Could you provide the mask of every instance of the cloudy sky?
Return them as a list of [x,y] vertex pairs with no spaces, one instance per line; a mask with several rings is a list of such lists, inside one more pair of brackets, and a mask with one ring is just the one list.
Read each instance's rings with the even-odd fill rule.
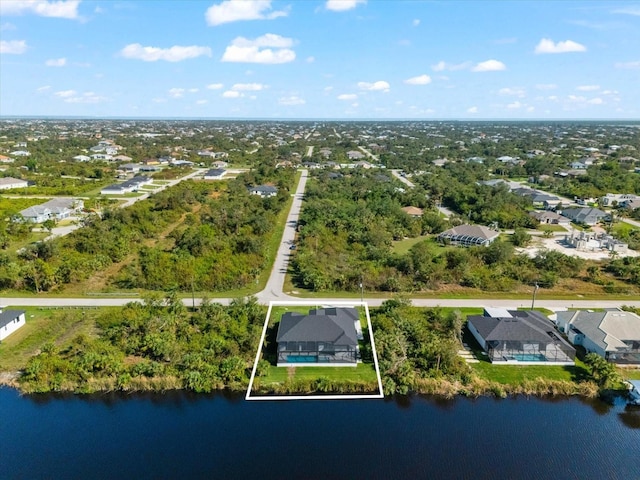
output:
[[0,115],[62,115],[136,117],[297,118],[545,119],[549,118],[640,119],[640,2],[616,1],[528,1],[278,0],[171,1],[1,0],[0,5]]

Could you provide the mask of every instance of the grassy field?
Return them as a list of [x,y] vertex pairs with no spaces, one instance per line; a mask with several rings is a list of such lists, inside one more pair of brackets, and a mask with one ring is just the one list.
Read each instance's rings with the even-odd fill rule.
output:
[[4,198],[0,197],[0,219],[4,219],[10,217],[27,208],[32,206],[41,204],[46,202],[48,199],[40,198]]
[[0,371],[6,371],[13,372],[24,368],[30,357],[38,353],[42,346],[46,343],[52,342],[58,346],[62,346],[79,334],[85,334],[91,336],[95,335],[95,324],[94,320],[100,310],[64,309],[45,309],[34,307],[12,307],[12,309],[26,310],[26,325],[15,332],[0,343]]
[[425,240],[430,248],[430,252],[436,255],[442,253],[445,249],[450,248],[456,248],[454,247],[446,247],[438,243],[435,238],[431,236],[426,235],[412,238],[407,238],[399,241],[393,242],[392,249],[394,253],[401,254],[405,254],[415,245]]
[[566,228],[560,225],[552,224],[541,224],[538,228],[539,231],[544,232],[545,230],[555,232],[567,232]]
[[306,379],[311,380],[321,378],[325,378],[330,380],[357,381],[376,382],[377,378],[374,365],[367,363],[359,363],[355,368],[351,367],[281,367],[271,366],[268,375],[260,379],[262,385],[266,385],[272,383],[283,383],[288,379]]

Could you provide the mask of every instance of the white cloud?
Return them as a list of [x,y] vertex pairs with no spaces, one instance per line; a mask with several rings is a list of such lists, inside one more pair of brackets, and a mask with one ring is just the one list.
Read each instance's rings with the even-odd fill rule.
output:
[[588,49],[583,45],[571,40],[561,41],[555,43],[550,39],[544,38],[543,37],[535,48],[534,52],[537,54],[552,54],[576,52],[584,52]]
[[421,21],[420,19],[415,19],[412,21],[412,25],[415,27],[419,26]]
[[309,63],[314,63],[315,61],[315,57],[313,56],[309,56],[308,58],[307,56],[306,62]]
[[640,69],[640,61],[630,61],[628,62],[618,62],[614,64],[615,68],[624,69]]
[[555,84],[536,84],[536,89],[541,90],[551,90],[556,89],[559,87]]
[[600,105],[604,103],[604,102],[601,98],[597,97],[587,101],[588,104],[596,105]]
[[577,90],[582,91],[595,91],[600,89],[600,86],[598,85],[584,85],[576,87]]
[[51,17],[73,19],[79,19],[78,8],[81,0],[59,0],[55,1],[39,0],[3,0],[0,4],[0,15],[12,15],[33,14],[45,17]]
[[208,100],[204,99],[199,99],[201,100],[197,100],[196,103],[198,105],[203,105],[208,103]]
[[225,86],[221,83],[216,83],[212,84],[208,84],[206,88],[210,90],[218,90],[223,88]]
[[214,26],[237,21],[273,19],[289,15],[287,10],[272,11],[271,0],[225,0],[219,4],[215,4],[208,8],[205,14],[205,18],[208,25]]
[[523,107],[525,105],[518,101],[516,101],[507,105],[507,108],[510,109],[519,109]]
[[624,8],[613,10],[612,13],[617,14],[623,14],[635,16],[640,16],[640,6],[632,6]]
[[266,88],[267,88],[267,86],[263,84],[257,83],[246,83],[242,84],[238,83],[239,84],[234,84],[231,89],[231,90],[236,91],[260,91]]
[[378,91],[389,92],[390,86],[388,82],[384,81],[377,81],[372,83],[366,82],[358,82],[357,85],[359,89],[369,91]]
[[348,101],[355,100],[358,98],[357,94],[340,94],[342,95],[338,95],[337,98],[339,100]]
[[471,62],[465,62],[458,64],[451,64],[441,61],[431,67],[436,72],[448,70],[446,71],[455,71],[468,69],[471,65]]
[[507,88],[503,88],[498,91],[499,95],[508,96],[517,96],[517,97],[521,98],[525,97],[526,93],[525,89],[520,87],[516,87],[512,88],[506,87]]
[[0,25],[0,31],[7,31],[16,30],[17,28],[15,25],[9,22],[6,22]]
[[184,88],[170,88],[168,92],[171,97],[174,98],[180,98],[184,96],[185,90]]
[[50,59],[45,62],[45,65],[51,67],[60,67],[65,66],[67,62],[66,58],[60,58],[58,59]]
[[125,58],[142,60],[149,62],[161,60],[172,62],[176,62],[201,56],[211,56],[211,50],[209,47],[197,46],[174,46],[165,49],[156,47],[145,47],[140,44],[136,43],[128,45],[121,50],[119,54]]
[[500,61],[492,59],[476,64],[470,71],[477,72],[501,71],[506,69],[506,65]]
[[241,92],[230,90],[226,90],[228,91],[223,92],[221,96],[224,98],[238,98],[244,95],[240,93]]
[[477,111],[479,111],[477,106],[473,106],[467,109],[467,113],[471,113],[474,114],[479,112]]
[[425,74],[409,78],[404,81],[405,84],[414,85],[425,85],[430,84],[432,80],[430,76]]
[[277,101],[281,105],[292,106],[299,105],[303,105],[307,102],[305,100],[296,95],[290,95],[292,96],[282,97]]
[[334,87],[332,86],[327,86],[322,90],[327,93],[332,91]]
[[221,60],[224,62],[238,62],[268,64],[278,64],[287,63],[295,60],[296,56],[295,52],[290,48],[295,43],[293,39],[274,34],[268,33],[254,40],[250,40],[243,37],[238,37],[234,39],[230,45],[226,47],[225,51]]
[[336,11],[345,11],[350,10],[356,8],[358,4],[365,4],[367,0],[327,0],[325,7],[327,10]]
[[86,92],[81,95],[76,95],[65,98],[64,101],[68,103],[76,103],[91,104],[100,103],[108,100],[106,97],[97,95],[93,92]]
[[47,85],[40,87],[35,90],[40,93],[42,92],[49,91],[51,88],[51,86]]
[[77,92],[74,90],[63,90],[65,91],[61,91],[55,92],[55,95],[62,98],[69,98],[75,96]]
[[0,43],[0,53],[5,54],[20,54],[24,53],[27,49],[26,41],[22,40],[16,40],[8,41],[2,40]]
[[190,93],[196,93],[200,90],[197,88],[191,88],[187,91]]

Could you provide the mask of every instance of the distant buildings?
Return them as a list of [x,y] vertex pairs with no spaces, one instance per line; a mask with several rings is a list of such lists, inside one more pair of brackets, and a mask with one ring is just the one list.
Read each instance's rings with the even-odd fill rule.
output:
[[267,185],[259,185],[261,186],[256,186],[249,189],[249,194],[259,196],[263,198],[268,198],[276,196],[278,191],[276,187]]
[[111,185],[106,187],[101,190],[101,195],[120,195],[137,191],[144,185],[152,183],[152,179],[148,177],[142,176],[137,176],[118,184]]

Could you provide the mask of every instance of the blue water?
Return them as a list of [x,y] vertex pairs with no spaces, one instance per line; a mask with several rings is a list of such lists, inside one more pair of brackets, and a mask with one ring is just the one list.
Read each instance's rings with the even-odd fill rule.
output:
[[513,354],[509,356],[512,357],[516,360],[519,361],[543,361],[541,362],[547,361],[546,357],[542,354]]
[[231,479],[502,479],[516,480],[611,479],[640,479],[640,410],[629,411],[620,403],[614,405],[570,399],[543,400],[523,398],[499,400],[489,398],[442,400],[413,397],[382,400],[245,402],[240,395],[199,396],[182,393],[143,395],[65,396],[19,396],[14,390],[0,389],[0,479],[115,479],[176,478]]
[[288,355],[287,358],[287,362],[290,363],[317,363],[317,356],[312,355],[310,356],[306,356]]

